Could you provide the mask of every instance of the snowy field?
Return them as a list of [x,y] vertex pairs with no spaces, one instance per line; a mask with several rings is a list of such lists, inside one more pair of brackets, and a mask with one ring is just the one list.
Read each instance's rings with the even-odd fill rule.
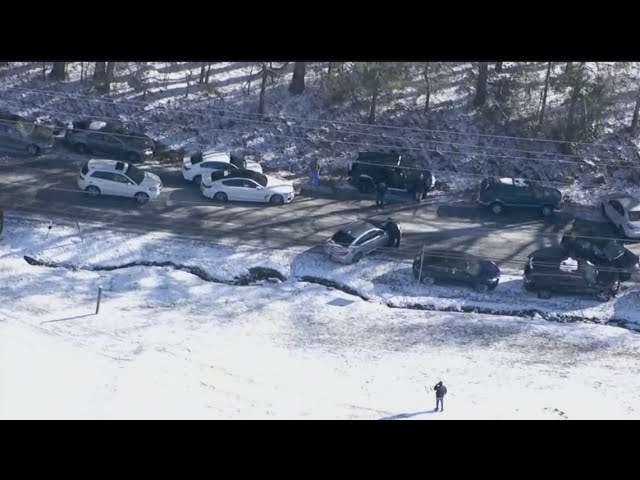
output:
[[[387,302],[445,302],[445,295],[461,297],[450,302],[480,302],[475,293],[459,289],[430,292],[411,284],[403,266],[371,258],[351,268],[328,263],[313,252],[289,251],[267,252],[185,240],[157,234],[135,235],[82,228],[55,224],[47,238],[47,224],[7,217],[0,254],[0,418],[96,418],[419,419],[512,419],[640,418],[640,336],[629,329],[596,324],[549,322],[539,318],[420,311],[386,306]],[[135,266],[93,272],[86,268],[109,267],[142,261],[196,266],[218,281],[232,282],[253,267],[276,269],[287,281],[261,281],[247,287],[218,283],[172,267]],[[349,283],[370,300],[297,279],[305,274]],[[555,305],[579,313],[594,308],[604,321],[607,308],[615,309],[615,301],[600,307],[578,304],[572,299],[554,299]],[[424,390],[442,379],[448,387],[444,413],[433,413],[434,393]],[[65,264],[68,269],[29,265],[22,256]],[[94,316],[97,287],[104,287],[100,313]],[[518,296],[500,299],[518,305],[524,294]]]

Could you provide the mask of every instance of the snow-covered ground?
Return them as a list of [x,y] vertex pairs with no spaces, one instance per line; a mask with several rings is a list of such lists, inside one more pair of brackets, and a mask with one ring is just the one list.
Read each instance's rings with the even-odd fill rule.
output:
[[[82,235],[72,226],[54,225],[47,238],[47,224],[7,217],[0,254],[0,418],[353,418],[358,419],[551,418],[639,418],[640,409],[640,336],[627,329],[595,324],[549,322],[538,318],[434,312],[388,307],[383,301],[415,295],[421,287],[412,285],[399,266],[372,258],[350,268],[326,263],[312,252],[290,251],[264,252],[174,238],[160,234],[133,235],[82,228]],[[274,268],[288,278],[287,282],[240,286],[205,281],[196,275],[169,267],[135,266],[107,271],[88,271],[86,267],[111,266],[144,260],[198,266],[217,279],[231,281],[256,266]],[[354,284],[369,300],[296,279],[303,275],[332,276]],[[433,393],[424,390],[442,379],[449,389],[444,413],[433,413]],[[65,264],[68,268],[30,266],[24,256]],[[94,315],[97,286],[104,288],[99,315]],[[580,310],[573,300],[557,299],[557,305]],[[465,302],[476,294],[459,292]],[[443,289],[438,295],[458,295]],[[390,281],[376,279],[385,274]]]
[[[592,145],[575,145],[572,153],[561,152],[559,143],[533,141],[529,138],[559,138],[558,130],[565,123],[567,91],[560,80],[566,65],[554,63],[548,95],[547,120],[542,131],[534,129],[546,72],[546,62],[505,63],[502,75],[490,70],[488,107],[483,110],[474,109],[471,104],[477,67],[470,63],[445,62],[433,77],[431,88],[431,111],[427,114],[422,113],[425,96],[423,74],[417,69],[401,88],[378,99],[378,124],[367,125],[367,99],[346,81],[328,80],[328,65],[318,61],[308,64],[305,93],[300,96],[291,96],[287,89],[291,76],[290,68],[268,85],[266,96],[267,118],[256,116],[260,79],[251,79],[259,70],[254,62],[222,62],[212,65],[210,85],[198,85],[199,62],[121,62],[117,64],[110,96],[99,96],[89,81],[80,81],[81,70],[93,69],[93,64],[75,62],[68,64],[68,81],[56,83],[43,76],[41,62],[15,62],[0,68],[0,96],[5,110],[42,119],[67,120],[85,115],[138,123],[153,137],[171,149],[220,148],[241,150],[273,171],[301,173],[311,158],[319,158],[325,173],[344,174],[346,163],[360,150],[398,149],[424,160],[426,166],[455,191],[466,190],[488,174],[538,179],[559,187],[571,203],[589,204],[610,190],[622,190],[640,195],[640,177],[636,174],[640,143],[626,133],[633,109],[640,71],[636,62],[597,62],[587,64],[589,76],[607,86],[608,103],[602,114],[602,132]],[[509,99],[500,96],[504,89],[515,91]]]

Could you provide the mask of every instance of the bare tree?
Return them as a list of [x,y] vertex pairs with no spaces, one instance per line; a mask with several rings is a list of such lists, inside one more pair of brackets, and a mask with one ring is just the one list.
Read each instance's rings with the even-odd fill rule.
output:
[[638,131],[639,122],[640,110],[640,87],[638,91],[638,92],[635,106],[631,125],[631,132],[635,135]]
[[208,84],[209,84],[210,75],[211,71],[211,63],[209,63],[207,69],[205,79],[205,83]]
[[548,62],[547,70],[545,80],[545,84],[543,93],[542,102],[539,118],[538,124],[541,125],[543,124],[546,108],[547,97],[549,85],[550,75],[552,66],[552,62]]
[[200,73],[199,78],[199,84],[200,84],[204,83],[206,74],[206,66],[207,66],[206,62],[202,62],[201,65]]
[[424,107],[424,113],[428,113],[430,106],[431,87],[430,70],[430,62],[426,62],[424,66],[423,75],[425,82],[426,88],[426,92],[425,90],[426,95]]
[[266,63],[264,63],[262,68],[261,75],[262,78],[261,83],[259,99],[258,114],[264,115],[265,111],[265,100],[266,88],[269,75],[269,69]]
[[61,81],[65,80],[66,76],[66,62],[54,62],[53,67],[50,73],[51,78],[56,80]]
[[289,88],[289,92],[294,95],[298,95],[302,94],[305,88],[306,62],[295,62],[294,66],[292,79]]
[[113,81],[114,72],[115,68],[116,62],[108,62],[106,67],[106,71],[103,90],[105,93],[109,93],[111,88],[111,84]]
[[495,72],[500,73],[501,73],[503,68],[503,63],[505,62],[496,62],[495,65]]
[[479,72],[474,101],[474,106],[479,107],[485,104],[486,100],[487,92],[488,64],[488,62],[479,62]]
[[95,62],[95,65],[93,77],[94,81],[98,84],[100,84],[103,82],[106,75],[106,62]]

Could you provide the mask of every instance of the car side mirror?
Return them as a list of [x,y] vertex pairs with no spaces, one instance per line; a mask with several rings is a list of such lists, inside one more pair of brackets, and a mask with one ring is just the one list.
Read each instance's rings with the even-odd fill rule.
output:
[[258,186],[257,188],[258,190],[262,190],[265,188],[262,186]]

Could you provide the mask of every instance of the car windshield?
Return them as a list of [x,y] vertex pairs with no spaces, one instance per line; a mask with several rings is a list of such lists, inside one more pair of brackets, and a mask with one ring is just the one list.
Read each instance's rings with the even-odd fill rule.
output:
[[145,177],[145,172],[139,169],[133,165],[129,165],[126,172],[126,175],[137,184],[140,185],[144,179]]
[[629,214],[629,219],[631,222],[635,222],[640,221],[640,211],[630,211]]
[[245,169],[246,167],[246,161],[242,158],[238,157],[234,155],[230,155],[230,162],[234,165],[240,169]]
[[258,172],[253,171],[249,170],[246,170],[244,176],[246,178],[253,180],[263,187],[267,186],[268,179],[265,175]]
[[333,235],[332,240],[334,242],[345,247],[351,245],[355,239],[350,235],[343,231],[341,230],[339,231]]

